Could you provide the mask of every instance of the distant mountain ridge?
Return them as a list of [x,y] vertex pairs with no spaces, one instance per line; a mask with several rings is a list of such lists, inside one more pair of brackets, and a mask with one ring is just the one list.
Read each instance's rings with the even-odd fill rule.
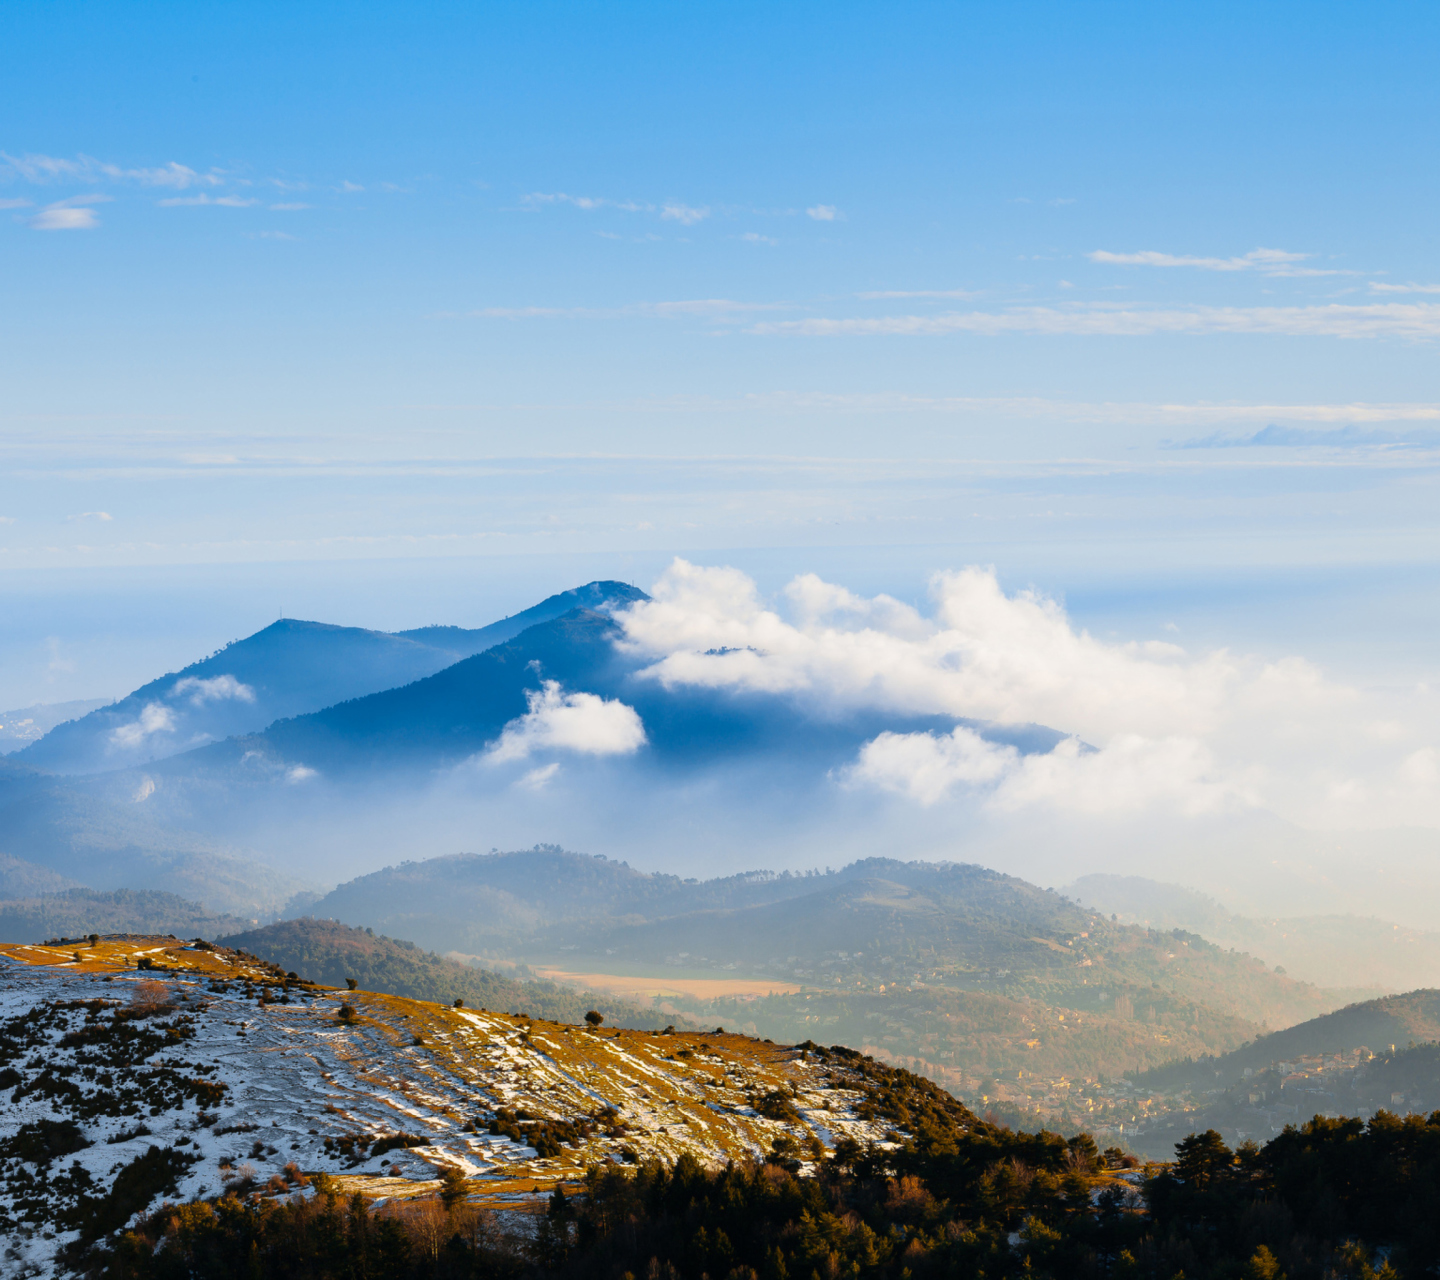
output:
[[754,974],[793,982],[834,981],[872,989],[917,977],[973,991],[1023,990],[1035,998],[1101,1014],[1127,998],[1134,1017],[1142,1016],[1151,986],[1163,979],[1164,991],[1258,1025],[1302,1021],[1339,1003],[1331,995],[1273,972],[1252,957],[1223,951],[1191,933],[1166,933],[1113,924],[1058,894],[981,866],[868,858],[822,876],[752,873],[702,882],[636,871],[623,863],[543,846],[523,852],[452,856],[394,866],[344,884],[306,908],[311,914],[375,928],[438,950],[540,963],[620,971]]
[[1231,912],[1213,899],[1191,889],[1134,876],[1092,874],[1079,879],[1065,889],[1078,900],[1117,916],[1120,921],[1165,929],[1190,929],[1219,944],[1237,946],[1319,986],[1366,987],[1404,991],[1421,986],[1440,986],[1440,933],[1407,927],[1366,916],[1338,914],[1256,918]]
[[1165,1089],[1214,1083],[1217,1079],[1227,1085],[1242,1077],[1247,1069],[1254,1073],[1278,1062],[1316,1055],[1348,1054],[1360,1046],[1377,1053],[1440,1040],[1440,989],[1422,989],[1349,1005],[1263,1037],[1231,1053],[1194,1062],[1177,1062],[1151,1071],[1142,1078],[1152,1088]]
[[206,743],[263,730],[267,725],[380,691],[413,683],[511,638],[529,627],[580,607],[606,610],[644,596],[621,582],[599,581],[555,595],[516,615],[478,629],[433,625],[396,634],[285,618],[183,669],[155,679],[123,698],[58,726],[15,756],[32,767],[68,774],[118,770],[173,756]]

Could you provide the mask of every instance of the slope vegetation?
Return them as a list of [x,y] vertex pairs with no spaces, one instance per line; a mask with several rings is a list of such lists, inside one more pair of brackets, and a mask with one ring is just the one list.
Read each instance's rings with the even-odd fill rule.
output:
[[361,990],[447,1004],[461,999],[465,1006],[509,1010],[551,1020],[580,1023],[589,1010],[599,1011],[610,1025],[643,1028],[654,1026],[657,1013],[601,993],[585,993],[549,982],[522,982],[422,951],[412,943],[374,935],[372,931],[309,917],[281,922],[219,939],[223,945],[248,952],[287,971],[295,971],[326,985],[342,987],[353,978]]
[[[16,1244],[9,1266],[77,1262],[150,1203],[212,1194],[217,1187],[284,1195],[303,1177],[326,1174],[340,1190],[402,1200],[439,1191],[442,1172],[460,1176],[463,1194],[505,1207],[582,1179],[587,1165],[689,1156],[708,1166],[766,1154],[780,1138],[823,1151],[844,1136],[860,1146],[886,1139],[894,1123],[879,1117],[877,1083],[895,1075],[839,1055],[827,1058],[734,1035],[600,1029],[365,992],[339,992],[285,978],[280,970],[238,952],[165,938],[124,938],[81,949],[0,945],[0,1067],[13,1094],[0,1129],[0,1229]],[[917,1080],[911,1087],[968,1117]]]

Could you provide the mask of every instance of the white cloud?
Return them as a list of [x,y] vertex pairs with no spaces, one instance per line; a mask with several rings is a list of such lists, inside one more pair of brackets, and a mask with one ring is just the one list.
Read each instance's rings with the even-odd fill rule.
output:
[[298,211],[311,209],[313,206],[307,203],[301,202],[286,202],[284,203],[272,203],[267,207],[273,211]]
[[1371,303],[1278,307],[1191,307],[1167,309],[1083,304],[1061,307],[1019,307],[1002,310],[865,318],[816,318],[792,321],[764,321],[752,326],[752,333],[821,336],[942,336],[954,334],[1005,335],[1148,336],[1158,334],[1259,334],[1353,338],[1379,337],[1426,338],[1440,337],[1440,303]]
[[172,161],[163,166],[147,169],[123,169],[113,165],[99,165],[100,172],[115,180],[134,181],[143,185],[186,189],[193,186],[215,186],[223,184],[224,178],[214,172],[200,174],[187,166]]
[[343,180],[338,189],[340,192],[349,194],[363,192],[365,189],[363,185],[354,183],[348,180]]
[[141,746],[147,738],[157,733],[174,732],[175,724],[171,710],[158,702],[148,702],[136,720],[116,727],[109,736],[110,743],[115,746],[129,748]]
[[27,154],[23,156],[14,156],[0,151],[0,159],[20,177],[27,181],[38,184],[63,179],[83,178],[94,163],[83,158],[74,161],[40,154]]
[[46,206],[29,219],[28,225],[33,229],[46,231],[91,229],[99,225],[98,217],[94,209],[89,206],[95,203],[109,201],[111,197],[95,194],[67,198]]
[[1399,284],[1371,281],[1368,286],[1372,292],[1383,294],[1433,294],[1440,293],[1440,284],[1421,285],[1412,283],[1408,284]]
[[289,768],[285,774],[286,782],[293,785],[307,781],[318,776],[318,771],[302,764],[298,764]]
[[89,511],[68,516],[67,520],[72,521],[89,519],[93,519],[102,522],[109,522],[113,521],[113,516],[106,512],[102,511]]
[[215,170],[202,174],[173,160],[161,166],[149,168],[126,168],[81,154],[72,160],[37,154],[15,156],[0,152],[0,160],[22,179],[39,185],[63,180],[93,182],[108,181],[137,183],[141,185],[186,189],[193,186],[222,186],[226,178]]
[[67,204],[60,204],[49,209],[43,209],[30,220],[30,225],[38,232],[83,232],[99,225],[99,219],[95,215],[95,210],[84,207],[74,207]]
[[667,220],[674,220],[685,226],[695,225],[709,216],[710,212],[709,207],[695,207],[676,202],[670,202],[663,205],[660,211],[661,218]]
[[647,742],[643,724],[634,709],[617,700],[607,700],[593,694],[580,692],[565,695],[556,681],[545,681],[540,690],[527,692],[528,712],[505,726],[500,737],[483,758],[494,763],[524,759],[538,751],[562,750],[599,756],[632,754]]
[[514,785],[518,788],[531,791],[539,791],[545,788],[548,784],[559,772],[561,766],[557,761],[546,765],[538,767],[524,774]]
[[1002,812],[1042,807],[1072,813],[1109,816],[1159,809],[1191,816],[1252,807],[1256,799],[1240,781],[1220,776],[1208,749],[1195,739],[1180,738],[1151,739],[1123,734],[1101,750],[1088,749],[1075,738],[1066,739],[1049,752],[1023,755],[1012,746],[990,743],[969,729],[958,727],[950,734],[882,734],[864,746],[848,778],[895,792],[929,807],[959,791],[977,792],[987,807]]
[[768,245],[774,246],[779,243],[776,239],[754,232],[746,232],[741,235],[740,239],[745,242],[752,243],[762,243]]
[[531,306],[519,307],[489,307],[466,313],[467,318],[502,318],[509,319],[554,318],[615,319],[635,317],[655,317],[662,318],[695,317],[723,318],[743,314],[785,309],[785,303],[754,303],[720,298],[634,303],[612,308]]
[[1104,264],[1167,267],[1184,267],[1223,272],[1255,271],[1274,276],[1356,274],[1352,272],[1314,268],[1303,268],[1297,265],[1313,256],[1273,249],[1258,248],[1244,255],[1226,258],[1180,255],[1151,251],[1120,253],[1097,250],[1086,255],[1093,262]]
[[806,215],[813,220],[825,222],[833,222],[840,216],[836,207],[831,205],[816,205],[806,209]]
[[967,299],[978,296],[977,292],[958,289],[952,290],[900,290],[870,291],[858,293],[856,297],[867,300],[902,298],[934,298]]
[[156,789],[156,784],[152,778],[145,776],[137,786],[131,797],[133,802],[141,803],[154,793]]
[[6,198],[0,200],[0,210],[10,210],[30,207],[33,201],[23,198]]
[[185,677],[172,686],[168,696],[172,698],[181,698],[188,695],[192,705],[199,707],[207,703],[232,700],[253,704],[255,700],[254,688],[241,682],[231,675],[224,674],[210,678]]
[[1440,824],[1440,789],[1426,783],[1437,721],[1434,693],[1383,695],[1339,685],[1301,656],[1265,660],[1220,650],[1193,654],[1167,640],[1108,641],[1075,627],[1059,603],[1031,590],[1006,595],[992,571],[976,567],[935,575],[930,615],[886,596],[862,597],[808,574],[785,588],[782,611],[762,600],[752,580],[734,569],[698,567],[678,559],[654,587],[651,599],[618,614],[627,650],[644,660],[643,675],[664,685],[771,695],[791,701],[806,714],[829,717],[855,712],[934,716],[1013,725],[1044,725],[1074,737],[1050,752],[1026,755],[962,729],[952,734],[883,734],[866,746],[849,776],[932,805],[949,794],[973,794],[997,812],[1047,806],[1074,812],[1131,812],[1158,806],[1187,816],[1261,804],[1307,825],[1320,821]]
[[591,211],[603,208],[609,208],[627,212],[644,212],[653,211],[653,205],[631,200],[617,200],[601,197],[577,196],[562,192],[550,193],[537,192],[525,194],[522,198],[522,203],[533,206],[557,204],[567,204],[585,211]]
[[156,203],[161,207],[202,206],[212,206],[235,208],[245,208],[261,203],[257,198],[250,198],[232,195],[215,197],[203,192],[193,196],[183,197],[172,197],[160,200]]

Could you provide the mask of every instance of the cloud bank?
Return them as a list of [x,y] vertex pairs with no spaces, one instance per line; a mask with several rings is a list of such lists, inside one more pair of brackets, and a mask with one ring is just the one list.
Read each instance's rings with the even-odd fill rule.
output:
[[643,676],[667,686],[773,695],[820,719],[860,712],[952,717],[1001,725],[1044,725],[1071,736],[1048,754],[1023,754],[960,725],[949,733],[881,733],[864,745],[842,780],[897,795],[924,807],[959,797],[1000,813],[1040,808],[1095,815],[1163,811],[1183,817],[1265,808],[1303,824],[1392,825],[1403,821],[1440,827],[1440,758],[1436,746],[1434,690],[1361,691],[1336,682],[1300,655],[1263,659],[1221,649],[1195,654],[1165,640],[1104,640],[1076,627],[1058,602],[1032,590],[1006,594],[991,570],[971,567],[934,576],[930,614],[883,595],[865,599],[811,574],[795,578],[772,606],[742,572],[676,561],[653,588],[653,598],[617,615],[626,649],[644,660]]

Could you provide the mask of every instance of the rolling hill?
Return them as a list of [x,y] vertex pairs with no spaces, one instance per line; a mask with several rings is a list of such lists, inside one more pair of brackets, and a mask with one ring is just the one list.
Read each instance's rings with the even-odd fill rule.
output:
[[[1119,925],[1051,891],[980,867],[871,858],[822,876],[755,873],[706,881],[643,873],[619,862],[543,847],[521,853],[457,856],[400,864],[341,885],[309,910],[486,963],[523,962],[552,977],[584,985],[646,978],[669,992],[660,1007],[702,1023],[712,1020],[776,1039],[829,1038],[917,1070],[969,1097],[1003,1075],[1012,1081],[1006,1093],[1053,1114],[1070,1114],[1079,1095],[1056,1094],[1057,1082],[1119,1075],[1184,1057],[1229,1052],[1276,1026],[1303,1021],[1345,1002],[1345,996],[1292,980],[1249,956],[1212,945],[1195,934]],[[711,983],[752,978],[750,996],[710,995]]]

